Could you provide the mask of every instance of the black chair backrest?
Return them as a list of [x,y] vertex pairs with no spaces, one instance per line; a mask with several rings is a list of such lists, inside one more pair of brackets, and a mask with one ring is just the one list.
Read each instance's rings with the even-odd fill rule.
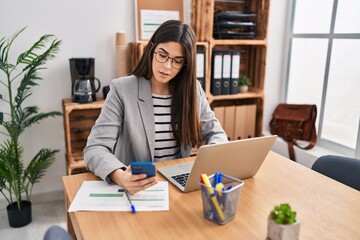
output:
[[312,167],[312,169],[327,176],[344,184],[360,191],[360,160],[358,159],[346,157],[331,155],[327,155],[321,157],[316,160]]

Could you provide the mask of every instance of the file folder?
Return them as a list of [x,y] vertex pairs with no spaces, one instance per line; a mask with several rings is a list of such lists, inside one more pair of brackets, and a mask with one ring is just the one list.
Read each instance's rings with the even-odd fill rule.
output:
[[214,110],[215,116],[218,120],[223,128],[224,128],[224,106],[220,106],[218,107],[214,107],[213,112]]
[[256,113],[256,105],[254,104],[250,105],[247,105],[246,110],[246,119],[245,136],[248,138],[255,137],[255,131]]
[[255,133],[256,113],[256,107],[255,103],[250,105],[240,105],[236,106],[235,113],[235,119],[234,136],[234,140],[238,140],[242,139],[255,137]]
[[229,52],[223,52],[223,59],[222,78],[222,90],[221,88],[222,95],[225,95],[230,94],[230,84],[231,66],[231,52],[227,51]]
[[222,78],[222,61],[223,63],[222,56],[222,52],[220,51],[214,51],[213,54],[212,74],[211,85],[211,93],[216,96],[217,95],[221,95],[222,91],[221,92]]
[[230,94],[235,94],[239,93],[239,87],[238,82],[240,70],[240,52],[238,51],[233,51],[232,54],[231,67],[230,86]]
[[226,106],[224,110],[224,125],[223,127],[226,134],[227,134],[228,140],[232,141],[233,139],[234,141],[234,136],[235,118],[235,107],[237,107],[233,105],[231,106]]
[[235,123],[234,136],[236,140],[244,139],[248,137],[245,135],[246,113],[246,105],[238,105],[237,107],[236,105],[235,116]]
[[200,83],[204,91],[205,91],[205,55],[204,51],[198,50],[196,56],[196,77],[197,79]]

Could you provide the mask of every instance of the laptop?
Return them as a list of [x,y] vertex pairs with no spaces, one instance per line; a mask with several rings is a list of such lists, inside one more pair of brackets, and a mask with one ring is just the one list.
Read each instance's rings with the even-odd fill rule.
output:
[[208,175],[212,175],[216,172],[220,172],[239,179],[249,178],[255,176],[271,148],[277,137],[276,135],[267,136],[231,141],[226,143],[222,143],[209,145],[204,145],[199,148],[197,156],[193,162],[184,163],[156,168],[162,175],[183,192],[188,192],[200,189],[200,174],[205,173]]

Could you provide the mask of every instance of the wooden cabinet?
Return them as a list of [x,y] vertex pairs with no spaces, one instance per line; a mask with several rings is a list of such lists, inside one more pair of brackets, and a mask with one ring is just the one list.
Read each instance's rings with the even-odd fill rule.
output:
[[85,146],[86,146],[87,138],[90,133],[91,129],[99,115],[104,102],[105,101],[101,99],[91,103],[81,103],[83,104],[72,102],[71,99],[62,99],[63,110],[64,126],[65,144],[65,148],[66,166],[67,174],[70,175],[78,171],[83,171],[85,168],[85,166],[82,153]]
[[[221,114],[227,111],[221,110],[221,107],[234,110],[233,116],[240,115],[236,113],[237,106],[249,106],[254,115],[246,119],[254,119],[254,135],[249,133],[244,135],[246,137],[260,136],[262,132],[264,97],[264,88],[266,61],[267,45],[267,31],[270,0],[235,0],[229,1],[223,0],[192,0],[192,26],[196,33],[197,41],[208,42],[208,59],[206,85],[206,95],[212,108],[217,110]],[[240,52],[240,76],[246,76],[250,78],[252,82],[250,89],[247,93],[243,93],[222,95],[213,95],[211,91],[212,78],[213,74],[213,53],[217,51],[236,51]],[[214,32],[219,30],[218,25],[219,19],[214,18],[220,11],[226,11],[231,14],[242,13],[250,13],[251,18],[244,21],[253,23],[253,27],[249,30],[238,28],[229,29],[232,31],[251,31],[255,35],[233,36],[221,36],[221,40]],[[240,135],[236,137],[237,127],[241,128],[240,124],[246,124],[245,128],[253,127],[248,121],[237,121],[235,116],[235,123],[232,130],[225,126],[228,135],[230,140],[239,139]],[[227,24],[237,20],[229,20],[221,22]],[[221,120],[224,116],[216,116]],[[202,13],[195,14],[200,11]],[[226,116],[230,116],[227,112]]]

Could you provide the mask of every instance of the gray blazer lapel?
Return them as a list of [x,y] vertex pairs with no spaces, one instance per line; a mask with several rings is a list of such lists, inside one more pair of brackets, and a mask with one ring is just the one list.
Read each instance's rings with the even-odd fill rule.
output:
[[146,132],[146,136],[148,144],[151,154],[151,158],[154,159],[155,134],[155,129],[154,114],[152,96],[151,90],[150,81],[142,77],[138,78],[139,85],[138,94],[138,105],[143,124]]

